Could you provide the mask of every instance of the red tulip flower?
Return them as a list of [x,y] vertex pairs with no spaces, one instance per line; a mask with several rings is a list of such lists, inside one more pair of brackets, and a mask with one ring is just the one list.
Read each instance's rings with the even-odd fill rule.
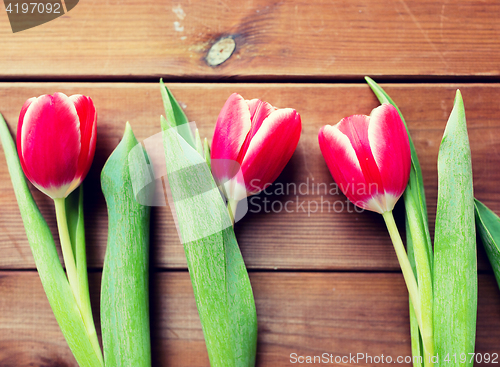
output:
[[62,93],[56,93],[52,95],[45,95],[28,99],[22,107],[17,128],[17,148],[22,168],[26,176],[36,187],[49,196],[54,199],[67,197],[82,182],[89,170],[94,156],[96,140],[96,112],[91,98],[81,95],[73,95],[69,97]]
[[323,156],[334,179],[342,191],[353,203],[362,208],[377,212],[381,214],[392,210],[405,189],[409,178],[411,159],[409,140],[406,130],[397,110],[391,104],[383,104],[372,111],[371,116],[355,115],[343,119],[334,126],[326,125],[319,132],[319,143]]
[[238,94],[234,93],[227,100],[219,115],[216,125],[211,149],[212,169],[215,179],[223,188],[229,201],[237,201],[261,191],[271,184],[278,177],[296,149],[301,133],[301,122],[300,115],[293,109],[289,108],[279,109],[266,102],[257,99],[245,100]]
[[351,201],[362,208],[374,211],[382,214],[387,226],[412,302],[420,328],[422,324],[419,289],[393,216],[392,211],[397,201],[403,193],[408,183],[411,165],[411,155],[408,135],[405,127],[396,108],[389,104],[383,104],[377,108],[373,110],[370,116],[356,115],[345,118],[334,126],[324,126],[319,133],[319,142],[322,153],[333,177],[340,188]]

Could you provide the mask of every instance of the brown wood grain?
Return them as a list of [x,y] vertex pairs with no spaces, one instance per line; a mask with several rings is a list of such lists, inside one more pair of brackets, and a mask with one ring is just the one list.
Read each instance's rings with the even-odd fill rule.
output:
[[[326,353],[336,356],[363,353],[373,356],[390,356],[394,358],[410,355],[410,343],[407,293],[401,274],[367,273],[291,273],[255,272],[250,274],[255,296],[259,323],[257,367],[290,365],[290,353],[305,356]],[[47,301],[36,272],[15,272],[1,271],[0,276],[0,365],[4,367],[53,366],[77,366],[60,331]],[[151,314],[153,359],[153,366],[199,367],[208,366],[208,359],[188,273],[183,271],[152,273],[151,290],[152,309]],[[500,295],[493,275],[480,275],[479,280],[479,293],[476,353],[499,353],[498,344],[500,337]],[[90,280],[94,315],[98,315],[100,273],[91,273]],[[360,361],[358,366],[377,365]]]
[[[271,195],[260,194],[250,202],[249,211],[257,211],[257,204],[261,205],[260,213],[250,213],[236,225],[237,237],[248,267],[254,269],[331,269],[354,270],[398,270],[399,266],[382,219],[379,214],[348,212],[343,194],[317,195],[317,183],[334,183],[318,148],[317,133],[322,125],[339,121],[342,117],[357,113],[368,114],[378,103],[366,85],[331,84],[170,84],[172,91],[182,104],[189,119],[196,122],[203,136],[211,138],[216,118],[226,98],[233,92],[239,92],[248,99],[258,97],[278,106],[296,108],[302,116],[303,132],[296,152],[278,180],[282,185],[295,184],[299,192],[281,195],[278,183],[270,188]],[[461,88],[465,103],[473,160],[475,195],[500,214],[500,103],[500,84],[470,84],[466,85],[434,84],[395,85],[384,86],[400,107],[408,123],[421,161],[429,206],[430,224],[433,233],[437,192],[437,154],[444,127],[451,109],[456,88]],[[159,132],[159,116],[163,113],[158,84],[0,83],[0,108],[12,130],[16,128],[19,109],[27,98],[57,91],[69,94],[80,93],[92,96],[98,111],[98,134],[96,156],[91,170],[85,182],[85,218],[89,267],[101,267],[107,239],[107,216],[105,204],[100,188],[99,175],[106,159],[121,139],[126,120],[130,122],[135,133],[140,141]],[[35,268],[7,170],[3,151],[0,152],[0,269]],[[183,249],[177,236],[169,207],[155,207],[152,212],[152,262],[156,267],[177,269],[186,267]],[[53,232],[57,235],[53,205],[50,199],[36,190],[32,191]],[[307,214],[307,204],[321,203],[322,197],[324,201],[345,203],[344,211],[336,213],[325,205],[315,213]],[[268,200],[277,209],[289,200],[291,212],[264,212],[263,201]],[[479,245],[480,270],[490,269]],[[402,207],[398,206],[396,212],[397,219],[402,226]],[[297,204],[305,203],[302,210]]]
[[[2,52],[1,78],[75,78],[126,77],[229,78],[241,80],[256,77],[263,79],[358,77],[365,75],[422,77],[429,76],[498,76],[500,72],[500,24],[498,20],[500,5],[495,0],[437,1],[374,0],[350,1],[257,0],[253,1],[187,0],[147,2],[138,0],[82,1],[67,14],[48,23],[13,35],[5,12],[0,11],[0,48]],[[222,37],[232,37],[236,43],[236,50],[225,63],[215,67],[207,65],[206,57],[212,46]]]

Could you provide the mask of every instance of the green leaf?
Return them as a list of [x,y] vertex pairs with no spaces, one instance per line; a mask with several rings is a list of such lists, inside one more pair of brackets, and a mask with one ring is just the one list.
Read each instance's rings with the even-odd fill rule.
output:
[[[423,345],[424,359],[425,366],[432,365],[431,359],[434,355],[433,324],[433,295],[432,276],[427,250],[425,246],[426,240],[424,227],[421,221],[421,213],[419,210],[420,206],[415,201],[415,197],[409,189],[405,193],[406,222],[408,231],[407,234],[407,241],[408,247],[411,247],[412,253],[413,271],[417,276],[420,299],[420,311],[422,319],[422,327],[420,331],[420,339]],[[415,339],[412,343],[416,343]]]
[[79,204],[80,190],[82,190],[83,185],[81,185],[79,189],[72,192],[65,200],[66,215],[69,233],[75,262],[76,264],[76,258],[77,250],[76,246],[77,242],[77,229],[79,222]]
[[191,130],[188,119],[180,106],[169,89],[165,86],[162,79],[160,79],[160,83],[161,93],[165,111],[166,118],[169,123],[174,124],[177,128],[179,133],[192,147],[196,148],[195,142],[195,138]]
[[[409,301],[410,331],[411,335],[411,344],[413,360],[413,367],[422,367],[424,355],[422,338],[421,337],[417,319],[411,299]],[[406,220],[407,244],[407,252],[410,264],[411,264],[414,275],[417,276],[417,272],[416,268],[412,242],[409,233],[410,229],[409,228],[408,219],[406,215]]]
[[204,148],[205,160],[209,168],[210,171],[211,169],[211,155],[210,148],[208,143],[208,139],[206,137],[204,140]]
[[257,332],[257,320],[254,300],[250,282],[241,253],[238,246],[227,209],[212,176],[205,159],[177,133],[176,128],[162,117],[162,126],[168,178],[179,226],[179,231],[185,252],[199,314],[206,342],[211,367],[252,367],[255,363]]
[[102,355],[93,318],[89,291],[87,267],[84,219],[83,184],[81,184],[78,190],[73,191],[65,200],[67,223],[77,270],[79,305],[90,339],[97,354]]
[[147,157],[145,152],[136,139],[128,122],[122,140],[108,159],[101,173],[101,183],[108,210],[108,239],[102,278],[101,301],[101,320],[105,362],[106,367],[121,366],[151,366],[148,277],[149,273],[149,235],[150,207],[139,204],[134,194],[130,171],[139,176],[133,178],[143,180],[141,186],[147,191],[152,188],[146,184],[153,176],[149,170],[143,171],[136,169]]
[[20,164],[15,145],[6,123],[0,114],[0,136],[14,190],[30,246],[41,281],[47,297],[60,328],[76,360],[80,367],[93,367],[104,366],[101,355],[94,348],[94,344],[87,331],[85,323],[58,256],[53,237],[47,224],[33,199]]
[[200,137],[199,130],[197,129],[195,129],[195,147],[198,153],[203,157],[205,157],[205,154],[203,148],[203,144]]
[[494,272],[497,283],[500,288],[500,218],[484,204],[475,198],[475,212],[476,228],[478,231],[489,260]]
[[435,234],[434,254],[434,330],[436,351],[440,357],[439,365],[473,366],[468,357],[465,364],[458,359],[450,364],[443,360],[446,353],[460,355],[474,352],[477,306],[477,286],[476,239],[474,220],[474,206],[471,155],[466,125],[465,112],[461,93],[457,91],[453,109],[449,118],[440,147],[438,159],[438,197]]
[[[409,181],[404,194],[406,213],[406,232],[408,257],[419,286],[423,327],[426,331],[425,340],[427,356],[425,362],[429,365],[429,355],[433,355],[434,351],[432,340],[433,329],[432,320],[433,299],[432,280],[433,255],[432,246],[428,224],[428,217],[422,173],[417,154],[408,127],[402,114],[398,107],[388,94],[374,81],[368,77],[364,78],[381,103],[387,103],[393,105],[398,112],[406,128],[410,144],[411,158],[411,167]],[[412,342],[412,352],[414,357],[424,356],[422,336],[418,327],[413,306],[410,300],[410,318]],[[418,358],[414,358],[414,366],[419,367]]]

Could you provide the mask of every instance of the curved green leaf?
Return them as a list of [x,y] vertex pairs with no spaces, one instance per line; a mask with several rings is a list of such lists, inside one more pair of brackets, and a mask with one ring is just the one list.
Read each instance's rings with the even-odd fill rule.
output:
[[500,288],[500,218],[484,204],[475,198],[475,210],[476,228],[478,231],[480,236],[489,260],[494,272],[497,283]]
[[[123,138],[106,162],[101,174],[101,183],[108,209],[108,239],[102,278],[101,301],[101,320],[105,362],[106,367],[122,366],[146,367],[151,366],[151,355],[148,282],[149,276],[149,233],[150,207],[139,204],[134,195],[129,165],[134,166],[136,158],[140,163],[147,158],[143,149],[138,150],[142,157],[129,154],[139,144],[135,137],[129,124],[127,122]],[[137,175],[143,171],[133,170]],[[144,182],[148,182],[149,177],[144,177]]]
[[165,86],[162,79],[160,79],[160,86],[162,98],[164,106],[166,119],[172,124],[176,126],[178,132],[189,145],[195,148],[196,147],[195,138],[190,128],[189,122],[187,117],[169,89]]

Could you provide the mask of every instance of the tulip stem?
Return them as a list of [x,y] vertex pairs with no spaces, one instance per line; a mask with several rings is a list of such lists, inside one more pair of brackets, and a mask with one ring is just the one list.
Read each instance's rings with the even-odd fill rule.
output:
[[77,273],[76,264],[68,228],[67,218],[66,215],[65,198],[58,198],[54,199],[57,222],[58,229],[62,252],[68,280],[78,305],[81,309],[81,300],[79,294],[79,290]]
[[410,263],[399,232],[396,225],[392,211],[387,211],[382,214],[389,232],[402,272],[414,309],[417,320],[420,330],[422,330],[422,321],[420,301],[419,291],[417,283]]
[[234,227],[236,210],[237,209],[238,201],[233,199],[229,199],[227,205],[228,210],[229,214],[233,227]]

